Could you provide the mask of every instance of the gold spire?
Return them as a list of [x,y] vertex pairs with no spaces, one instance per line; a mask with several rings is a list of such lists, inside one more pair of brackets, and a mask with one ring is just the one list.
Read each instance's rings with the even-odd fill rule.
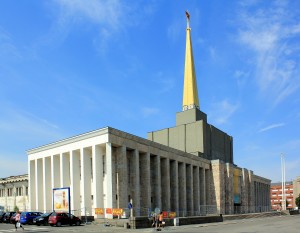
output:
[[191,36],[190,20],[190,16],[188,12],[186,11],[187,22],[186,47],[185,61],[184,80],[183,101],[183,111],[194,108],[200,108],[198,97],[198,92],[197,88],[196,75],[195,71],[193,54]]

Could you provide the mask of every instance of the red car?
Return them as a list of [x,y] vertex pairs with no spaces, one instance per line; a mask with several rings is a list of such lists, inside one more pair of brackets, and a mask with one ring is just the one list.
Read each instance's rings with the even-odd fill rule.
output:
[[48,220],[48,222],[50,226],[54,226],[55,225],[59,227],[59,226],[64,225],[69,225],[71,226],[75,224],[77,226],[79,226],[81,224],[81,220],[77,217],[71,214],[62,212],[53,212],[50,216]]

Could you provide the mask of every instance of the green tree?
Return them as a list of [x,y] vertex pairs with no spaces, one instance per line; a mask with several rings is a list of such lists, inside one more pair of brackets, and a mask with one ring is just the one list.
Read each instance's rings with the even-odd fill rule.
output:
[[14,209],[15,212],[19,211],[19,210],[18,206],[15,206]]
[[298,208],[300,208],[300,193],[299,196],[295,199],[295,203]]

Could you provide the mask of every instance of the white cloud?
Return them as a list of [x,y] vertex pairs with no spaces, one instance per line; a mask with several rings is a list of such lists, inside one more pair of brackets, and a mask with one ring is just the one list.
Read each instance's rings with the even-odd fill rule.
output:
[[148,117],[150,116],[157,115],[159,113],[159,109],[155,108],[145,107],[142,108],[142,113],[144,117]]
[[119,0],[91,0],[87,1],[75,0],[56,0],[55,2],[61,6],[62,13],[61,17],[61,21],[68,20],[78,21],[81,20],[88,20],[96,24],[104,24],[109,26],[115,29],[119,28],[122,24],[122,18],[125,11],[126,13],[126,6],[122,4]]
[[15,44],[14,44],[10,34],[6,31],[0,27],[0,58],[7,60],[8,59],[19,59],[22,57],[18,49]]
[[42,138],[46,140],[50,140],[62,138],[65,135],[60,135],[58,126],[52,123],[45,119],[39,117],[27,112],[17,109],[16,106],[13,107],[6,105],[2,101],[2,113],[0,117],[0,138],[4,138],[9,135],[22,135],[27,139],[25,140],[34,138],[38,139]]
[[212,105],[213,109],[209,114],[212,120],[213,118],[214,120],[217,124],[225,124],[231,116],[235,113],[239,106],[236,102],[236,104],[231,103],[226,99],[223,100]]
[[283,123],[279,123],[277,124],[273,124],[263,128],[259,130],[259,132],[263,132],[276,128],[285,126],[285,124]]
[[255,67],[256,79],[262,94],[269,96],[275,106],[294,93],[300,88],[300,72],[299,59],[298,55],[300,51],[298,43],[300,35],[300,26],[293,10],[288,8],[288,4],[280,4],[272,1],[271,6],[264,8],[260,8],[253,12],[253,6],[248,9],[246,4],[239,15],[239,21],[241,24],[238,36],[239,42],[254,52],[255,58]]

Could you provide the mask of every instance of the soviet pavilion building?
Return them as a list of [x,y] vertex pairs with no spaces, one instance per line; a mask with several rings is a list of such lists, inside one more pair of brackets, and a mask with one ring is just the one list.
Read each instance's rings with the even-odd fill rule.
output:
[[30,209],[44,212],[53,210],[52,190],[57,188],[70,187],[70,207],[73,212],[83,215],[92,215],[98,218],[100,214],[108,218],[114,218],[111,211],[96,212],[97,209],[127,208],[130,201],[133,206],[133,212],[135,216],[145,216],[157,207],[164,211],[176,212],[176,216],[195,216],[205,214],[209,207],[214,208],[216,213],[225,214],[258,212],[270,210],[270,180],[256,175],[252,171],[234,165],[233,154],[233,141],[232,137],[207,122],[207,115],[200,110],[197,87],[190,30],[189,17],[186,32],[186,48],[184,78],[183,105],[182,111],[176,114],[176,126],[148,133],[148,140],[110,127],[99,129],[32,149],[27,151],[28,157],[29,183],[29,195]]

